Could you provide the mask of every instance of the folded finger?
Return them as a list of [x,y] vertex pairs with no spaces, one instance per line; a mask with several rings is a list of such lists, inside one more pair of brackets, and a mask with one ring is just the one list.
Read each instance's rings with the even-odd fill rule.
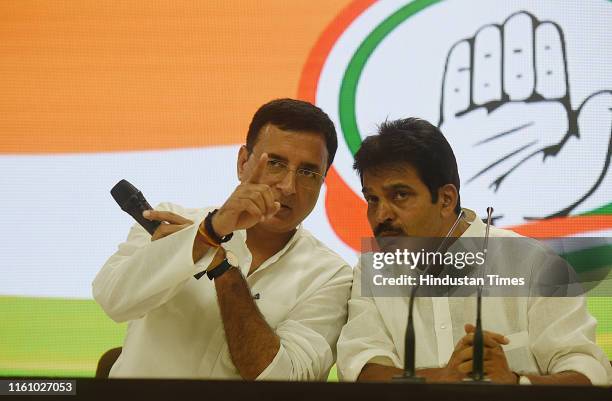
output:
[[[483,330],[483,339],[491,338],[499,344],[508,344],[509,340],[502,334],[486,330]],[[476,328],[474,325],[467,323],[469,324],[465,324],[464,328],[467,334],[464,338],[471,344],[473,341],[473,334]],[[496,344],[492,344],[489,342],[490,346],[496,346]]]
[[266,187],[261,193],[263,197],[265,203],[266,209],[266,217],[270,217],[275,214],[278,210],[275,204],[279,203],[275,200],[275,197],[270,187],[266,185]]
[[[506,340],[502,340],[506,337],[500,336],[502,335],[494,336],[489,335],[485,332],[483,332],[483,346],[491,348],[496,348],[506,344],[510,341]],[[465,336],[464,343],[469,346],[473,345],[474,339],[474,335],[475,334],[471,333]]]
[[264,213],[257,204],[250,199],[241,199],[240,202],[242,210],[243,210],[250,214],[251,216],[260,220],[264,218]]
[[471,372],[473,368],[473,361],[471,360],[459,364],[456,369],[462,373],[467,374]]
[[453,359],[456,362],[462,363],[466,361],[471,360],[473,357],[473,347],[469,346],[468,346],[455,354]]
[[244,199],[250,199],[261,211],[265,216],[266,210],[266,202],[265,202],[263,194],[259,191],[250,191],[248,192],[243,194],[242,197]]

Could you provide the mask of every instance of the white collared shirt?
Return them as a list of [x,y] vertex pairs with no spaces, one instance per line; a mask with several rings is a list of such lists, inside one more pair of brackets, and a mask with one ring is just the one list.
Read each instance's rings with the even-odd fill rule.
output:
[[[569,370],[581,373],[588,377],[592,383],[601,385],[612,384],[612,370],[604,353],[595,343],[596,320],[588,313],[585,297],[485,297],[482,301],[482,315],[483,329],[503,334],[511,341],[503,347],[511,370],[526,374],[551,374]],[[404,343],[408,309],[408,297],[364,297],[361,293],[361,266],[359,262],[354,270],[354,283],[349,304],[349,317],[338,342],[338,372],[342,380],[355,381],[364,367],[368,362],[404,368]],[[464,323],[475,323],[476,297],[417,297],[414,306],[414,323],[416,338],[416,368],[442,367],[446,365],[457,342],[465,335]],[[537,264],[539,251],[529,255],[516,255],[507,250],[506,254],[496,256],[495,262],[500,270],[515,268],[517,260]],[[483,237],[486,225],[471,211],[464,209],[474,219],[462,237]],[[516,233],[491,227],[490,237],[518,237]]]
[[[168,203],[159,205],[156,209],[171,211],[196,222],[191,226],[152,243],[149,234],[137,224],[132,227],[127,239],[104,265],[93,282],[93,296],[108,315],[117,322],[130,321],[121,355],[111,370],[110,377],[212,378],[219,379],[240,378],[239,372],[231,361],[214,285],[205,275],[197,281],[193,276],[206,268],[212,260],[215,251],[211,250],[194,265],[192,258],[192,248],[199,224],[211,209],[188,209]],[[351,269],[342,258],[329,249],[300,226],[287,245],[247,277],[252,257],[246,245],[246,230],[236,231],[232,240],[222,245],[237,256],[241,270],[265,320],[280,338],[280,348],[273,361],[259,376],[259,380],[325,380],[335,359],[335,344],[346,319],[352,276]]]

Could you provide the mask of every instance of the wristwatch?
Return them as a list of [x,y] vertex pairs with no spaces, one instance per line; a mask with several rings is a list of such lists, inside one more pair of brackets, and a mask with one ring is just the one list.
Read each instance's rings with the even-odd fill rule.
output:
[[225,258],[220,264],[215,267],[211,269],[207,270],[206,274],[210,280],[216,279],[230,269],[238,266],[238,259],[231,251],[225,250]]

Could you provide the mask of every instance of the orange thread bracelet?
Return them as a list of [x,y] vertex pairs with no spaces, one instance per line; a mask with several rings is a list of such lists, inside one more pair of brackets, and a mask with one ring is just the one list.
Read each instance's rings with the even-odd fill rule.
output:
[[198,227],[198,232],[203,238],[204,242],[208,244],[209,246],[217,248],[220,247],[220,243],[218,243],[212,239],[208,233],[206,232],[205,227],[203,227],[201,223]]

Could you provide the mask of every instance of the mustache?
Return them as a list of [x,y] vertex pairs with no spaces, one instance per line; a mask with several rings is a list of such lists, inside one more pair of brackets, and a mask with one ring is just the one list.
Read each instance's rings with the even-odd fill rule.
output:
[[403,230],[399,227],[394,226],[389,222],[383,222],[376,227],[374,231],[374,237],[378,236],[384,232],[393,232],[399,234],[404,234]]

